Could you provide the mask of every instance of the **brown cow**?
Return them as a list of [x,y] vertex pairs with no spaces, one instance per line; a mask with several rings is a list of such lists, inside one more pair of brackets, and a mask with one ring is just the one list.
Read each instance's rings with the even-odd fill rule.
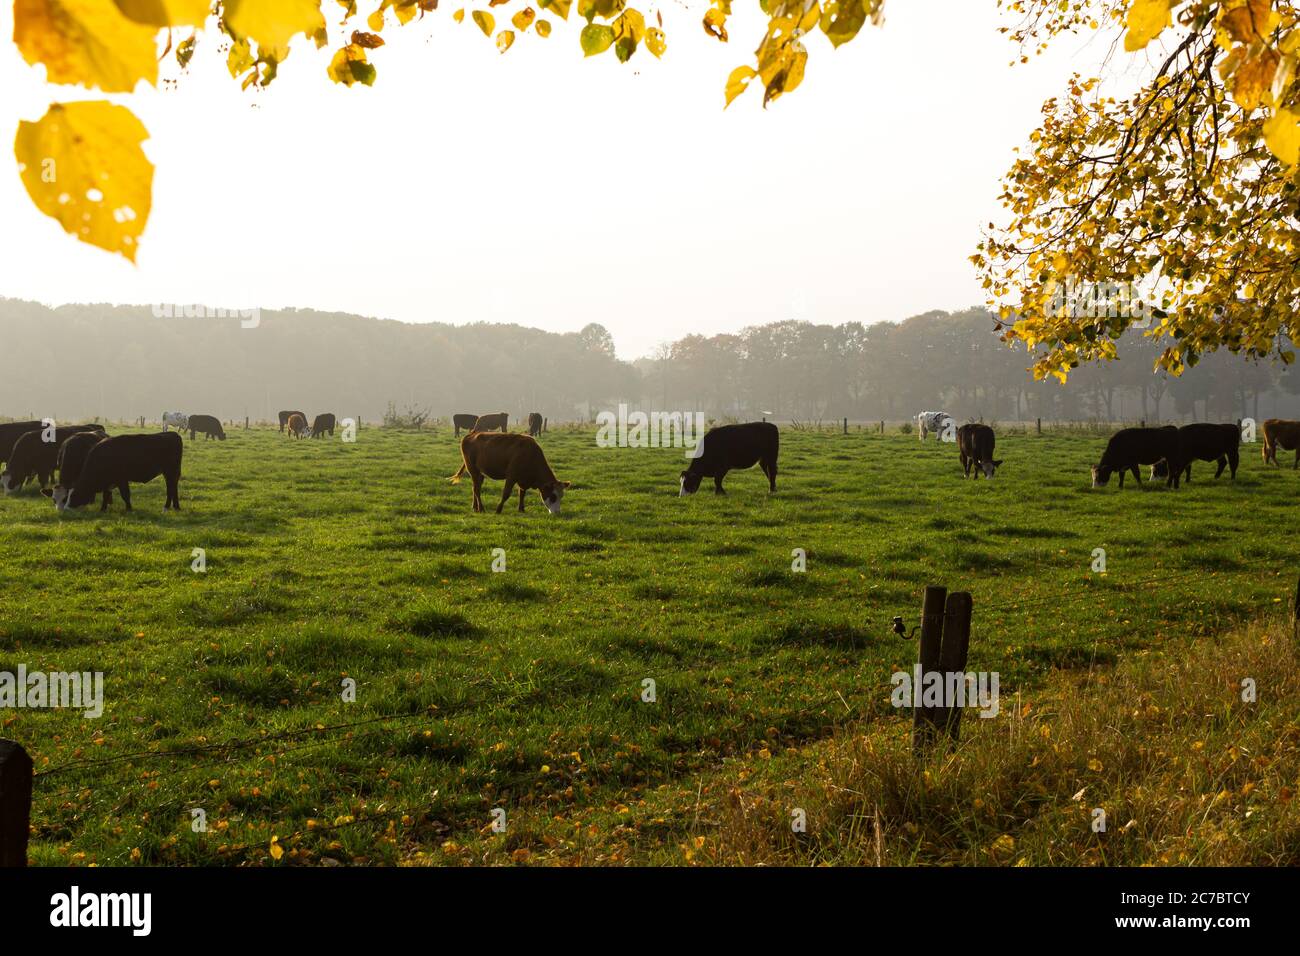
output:
[[525,492],[530,489],[537,489],[549,511],[554,515],[560,511],[561,500],[570,483],[559,481],[551,469],[540,446],[532,437],[520,434],[497,434],[475,431],[464,437],[461,442],[463,461],[460,470],[448,480],[455,485],[466,472],[471,476],[473,484],[473,512],[484,512],[481,493],[484,477],[505,481],[501,500],[496,510],[499,515],[517,485],[519,490],[519,512],[525,511]]
[[305,437],[308,433],[308,427],[306,419],[301,413],[294,413],[287,419],[287,427],[290,434],[297,438]]
[[504,412],[484,415],[479,416],[474,425],[471,431],[485,432],[499,429],[503,433],[507,432],[508,414]]
[[1277,463],[1277,449],[1279,445],[1285,450],[1296,450],[1296,455],[1293,470],[1300,466],[1300,422],[1292,420],[1269,419],[1262,422],[1263,442],[1262,453],[1264,463]]

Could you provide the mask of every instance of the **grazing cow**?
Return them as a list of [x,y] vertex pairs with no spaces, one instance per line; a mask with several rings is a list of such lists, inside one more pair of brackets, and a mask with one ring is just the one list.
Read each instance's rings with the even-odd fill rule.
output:
[[474,414],[453,414],[452,418],[455,431],[455,437],[459,437],[461,430],[472,431],[479,417]]
[[32,430],[39,430],[44,427],[44,423],[40,421],[25,421],[0,424],[0,465],[8,460],[14,445],[23,434]]
[[540,413],[533,412],[528,415],[528,433],[530,437],[539,437],[542,433],[544,420]]
[[[1226,468],[1230,468],[1230,476],[1234,481],[1239,462],[1240,430],[1236,424],[1192,423],[1179,427],[1180,459],[1184,464],[1184,478],[1190,483],[1192,463],[1197,460],[1217,462],[1218,468],[1214,476],[1218,479]],[[1168,477],[1168,462],[1162,461],[1151,466],[1151,479]]]
[[940,411],[928,411],[917,414],[917,421],[919,440],[924,441],[929,433],[933,433],[941,437],[944,430],[951,426],[952,420],[948,413]]
[[1111,437],[1100,462],[1092,467],[1092,488],[1098,488],[1107,484],[1112,473],[1118,470],[1122,489],[1126,471],[1131,471],[1136,480],[1141,484],[1139,465],[1153,465],[1164,458],[1172,465],[1165,483],[1178,489],[1183,468],[1180,453],[1178,428],[1171,426],[1150,428],[1129,428],[1120,430]]
[[715,494],[725,494],[722,484],[723,477],[732,469],[747,469],[758,463],[769,481],[770,494],[776,491],[777,464],[779,449],[779,432],[776,425],[767,421],[719,426],[709,430],[703,437],[688,468],[680,474],[679,497],[694,494],[705,477],[714,478]]
[[970,478],[972,466],[974,466],[976,480],[982,472],[987,479],[993,479],[996,467],[1002,465],[1002,460],[993,458],[995,443],[995,434],[990,426],[972,423],[960,426],[957,431],[957,438],[961,463],[966,477]]
[[473,426],[472,430],[481,432],[497,430],[498,429],[503,433],[507,433],[508,414],[504,412],[479,416]]
[[563,496],[570,483],[559,481],[551,469],[539,444],[530,436],[519,434],[495,434],[479,431],[472,431],[461,440],[463,462],[458,472],[449,479],[455,485],[466,472],[471,476],[473,484],[473,512],[484,512],[481,494],[484,477],[505,481],[501,500],[496,510],[499,515],[517,485],[519,492],[519,512],[525,511],[525,492],[537,488],[549,513],[558,514]]
[[336,425],[336,416],[331,413],[323,413],[316,416],[310,430],[310,437],[315,438],[319,438],[327,432],[333,438]]
[[165,478],[167,495],[165,509],[180,509],[178,492],[184,443],[179,433],[128,435],[106,438],[92,447],[86,457],[80,474],[67,491],[62,504],[57,507],[60,512],[84,507],[102,492],[116,487],[129,512],[131,508],[129,482],[148,482],[161,475]]
[[1264,463],[1279,464],[1277,460],[1277,450],[1279,446],[1285,450],[1295,450],[1296,454],[1293,470],[1300,466],[1300,422],[1291,420],[1269,419],[1263,422],[1263,442],[1262,453]]
[[[79,477],[83,469],[85,460],[91,448],[104,439],[104,434],[92,432],[82,432],[69,437],[59,448],[57,463],[60,479],[53,489],[42,488],[42,494],[52,499],[57,507],[65,504],[68,491]],[[101,511],[107,510],[112,502],[112,488],[104,488]]]
[[278,412],[279,430],[282,434],[290,418],[294,415],[301,415],[305,421],[306,417],[305,412],[294,410],[282,410]]
[[191,441],[195,439],[196,433],[204,433],[208,441],[214,438],[224,441],[226,437],[222,424],[216,417],[209,415],[191,415],[188,420],[187,427],[190,432]]
[[51,441],[45,441],[47,431],[42,428],[27,431],[15,442],[5,469],[0,476],[0,485],[6,494],[14,494],[34,477],[38,479],[40,488],[46,488],[58,466],[58,456],[62,444],[74,435],[88,433],[104,437],[103,427],[98,425],[61,427],[54,430]]
[[175,427],[178,431],[184,431],[188,426],[188,417],[185,413],[168,411],[163,413],[162,418],[163,430],[166,431],[171,427]]
[[308,431],[308,426],[305,416],[295,411],[289,418],[287,422],[287,426],[289,434],[297,438],[305,437]]

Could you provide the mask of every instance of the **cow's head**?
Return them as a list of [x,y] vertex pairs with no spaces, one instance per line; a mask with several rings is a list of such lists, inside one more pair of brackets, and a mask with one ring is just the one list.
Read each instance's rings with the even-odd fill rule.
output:
[[1112,469],[1110,466],[1100,465],[1094,465],[1091,467],[1092,481],[1092,488],[1099,488],[1107,484],[1111,475]]
[[51,499],[59,511],[65,510],[70,489],[62,484],[57,484],[52,488],[42,488],[40,493],[44,496]]
[[981,460],[980,465],[986,478],[991,479],[994,477],[995,469],[1002,465],[1002,460]]
[[680,472],[680,484],[679,497],[682,497],[693,494],[698,490],[702,480],[703,475],[689,471]]
[[561,501],[566,490],[570,487],[571,483],[567,481],[557,481],[540,487],[539,492],[546,507],[551,514],[556,514],[560,512]]
[[1168,462],[1165,458],[1151,465],[1150,478],[1155,479],[1168,477]]

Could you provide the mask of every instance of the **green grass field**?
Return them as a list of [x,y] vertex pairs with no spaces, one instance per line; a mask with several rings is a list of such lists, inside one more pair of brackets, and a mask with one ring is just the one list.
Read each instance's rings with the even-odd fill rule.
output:
[[[689,799],[724,761],[812,746],[853,721],[908,722],[889,705],[889,672],[915,662],[916,644],[889,632],[894,614],[915,625],[925,584],[972,591],[976,603],[969,669],[1000,672],[1003,699],[1062,670],[1112,666],[1132,652],[1217,633],[1277,606],[1296,586],[1291,530],[1300,476],[1260,464],[1258,445],[1247,445],[1235,484],[1200,462],[1191,486],[1090,490],[1088,470],[1106,439],[1088,434],[1002,436],[997,480],[962,481],[955,448],[902,435],[783,433],[778,495],[769,496],[758,468],[728,477],[728,496],[676,497],[681,450],[597,449],[593,431],[552,431],[542,442],[557,476],[574,483],[557,518],[531,493],[527,513],[471,514],[469,484],[448,485],[460,452],[449,431],[406,433],[366,428],[355,442],[290,440],[272,430],[232,431],[228,442],[186,441],[180,514],[164,513],[162,480],[133,488],[134,513],[60,515],[33,491],[0,500],[0,671],[104,671],[106,709],[99,720],[68,711],[0,710],[0,735],[23,742],[37,763],[31,856],[37,864],[212,864],[676,861],[700,822],[688,811],[662,813],[663,794]],[[1107,573],[1091,572],[1094,548],[1106,549]],[[791,571],[793,549],[807,551],[807,573]],[[192,572],[193,548],[206,549],[207,572]],[[344,678],[356,680],[356,702],[340,699]],[[493,548],[505,549],[506,571],[492,572]],[[494,808],[505,810],[505,832],[492,831]],[[205,811],[206,832],[191,827],[193,809]],[[644,680],[655,681],[656,702],[642,701]],[[488,482],[484,499],[495,506],[501,484]]]

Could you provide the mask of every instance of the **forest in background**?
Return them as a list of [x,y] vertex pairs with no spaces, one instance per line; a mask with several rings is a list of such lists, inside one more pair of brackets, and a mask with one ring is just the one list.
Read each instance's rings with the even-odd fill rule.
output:
[[932,311],[898,322],[850,322],[834,326],[791,320],[749,327],[736,334],[693,335],[660,346],[655,355],[630,362],[616,358],[612,335],[597,323],[575,333],[552,333],[518,324],[407,323],[308,310],[264,311],[256,328],[243,328],[238,317],[157,318],[150,307],[87,304],[57,307],[0,297],[0,416],[158,420],[164,410],[209,413],[227,420],[271,421],[280,408],[326,411],[378,423],[389,408],[423,410],[443,419],[456,412],[510,412],[512,423],[533,409],[556,421],[583,419],[622,403],[644,410],[702,411],[715,418],[795,420],[805,422],[900,420],[930,409],[945,409],[960,419],[1107,421],[1300,417],[1300,375],[1277,363],[1248,361],[1227,353],[1212,353],[1178,379],[1151,372],[1159,346],[1131,331],[1121,343],[1118,361],[1075,369],[1066,385],[1031,380],[1028,353],[1003,345],[986,310]]

